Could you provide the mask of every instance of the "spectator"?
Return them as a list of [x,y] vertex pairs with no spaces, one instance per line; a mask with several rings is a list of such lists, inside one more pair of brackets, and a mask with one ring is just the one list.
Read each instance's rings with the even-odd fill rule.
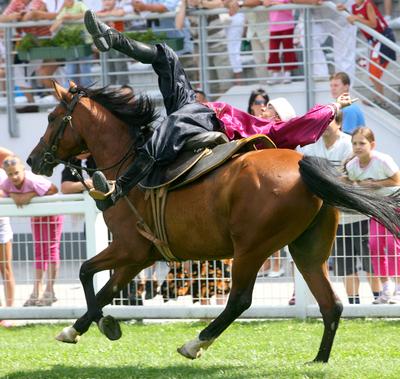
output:
[[[60,238],[61,238],[63,216],[40,216],[31,218],[32,231],[33,235],[36,265],[34,287],[31,296],[24,304],[24,306],[51,306],[57,299],[54,292],[54,285],[59,269]],[[1,183],[1,188],[5,195],[12,198],[19,208],[29,203],[33,197],[55,194],[58,188],[48,180],[29,171],[25,172],[24,166],[19,158],[13,155],[5,157],[2,166],[7,175],[7,179]],[[41,296],[43,279],[45,271],[49,271],[45,290]]]
[[[256,65],[254,72],[257,78],[262,81],[266,78],[267,71],[265,68],[265,64],[267,61],[267,53],[269,44],[268,21],[268,12],[258,10],[254,12],[249,12],[245,14],[247,27],[246,38],[250,42],[252,54]],[[243,6],[250,7],[260,6],[261,1],[257,0],[244,0]]]
[[331,161],[331,163],[340,169],[344,161],[352,155],[352,144],[350,135],[346,134],[341,131],[343,118],[345,107],[344,110],[337,112],[333,121],[329,125],[322,135],[322,137],[312,144],[310,144],[299,149],[303,154],[325,158]]
[[[61,9],[63,5],[63,1],[59,0],[44,0],[43,2],[44,6],[32,8],[23,16],[22,20],[25,21],[50,20],[54,20]],[[41,79],[37,79],[43,88],[48,91],[52,91],[53,87],[52,80],[55,73],[61,66],[57,63],[53,61],[43,61],[43,64],[35,70],[36,76],[41,77]],[[49,26],[38,27],[24,28],[24,31],[38,36],[50,36],[51,32]]]
[[253,91],[252,91],[249,98],[248,107],[247,112],[252,115],[260,115],[262,114],[261,110],[266,106],[269,101],[269,97],[265,90],[261,88],[258,89]]
[[[293,12],[292,10],[269,11],[269,26],[270,36],[269,47],[270,53],[268,63],[269,70],[272,71],[271,79],[266,82],[269,84],[276,84],[281,81],[282,73],[283,71],[283,78],[282,83],[286,84],[291,82],[291,71],[296,70],[297,68],[297,58],[294,51],[293,36],[295,26]],[[288,0],[264,0],[263,4],[268,7],[273,5],[277,5],[288,2]],[[280,49],[282,46],[282,59],[280,56]]]
[[[51,25],[50,30],[53,34],[62,28],[73,30],[80,30],[83,36],[85,32],[84,24],[75,24],[63,25],[66,22],[83,19],[84,14],[87,9],[86,5],[80,1],[76,0],[65,0],[63,7],[56,17],[56,21]],[[70,59],[68,59],[65,66],[66,74],[68,78],[85,87],[91,86],[91,79],[89,76],[91,72],[91,64],[89,61],[92,56],[87,56]],[[80,77],[74,77],[80,70]],[[75,61],[80,63],[69,63]]]
[[393,0],[384,0],[384,17],[387,22],[390,22],[392,18]]
[[[333,252],[333,263],[335,275],[343,277],[348,300],[350,304],[357,304],[360,302],[359,291],[359,286],[360,282],[358,274],[359,269],[358,258],[361,263],[361,267],[367,274],[375,297],[379,297],[379,284],[373,276],[368,246],[368,219],[363,216],[353,215],[345,215],[341,220],[337,232],[336,243]],[[316,143],[308,145],[300,149],[301,153],[325,158],[329,160],[341,171],[345,160],[350,158],[352,154],[352,144],[350,135],[346,134],[341,131],[342,120],[344,112],[338,112],[333,120],[320,138]]]
[[[223,92],[229,89],[231,85],[230,80],[233,76],[236,85],[241,83],[243,69],[240,56],[241,50],[242,37],[244,29],[244,14],[232,14],[232,18],[225,14],[221,14],[217,16],[211,16],[207,18],[208,27],[207,28],[208,39],[210,40],[207,47],[207,51],[209,59],[209,66],[215,68],[210,71],[210,78],[220,83],[213,85],[212,92]],[[207,9],[212,9],[225,7],[223,0],[189,0],[188,5],[192,7]],[[222,66],[231,65],[232,70],[231,72]],[[182,1],[182,7],[186,5]],[[228,50],[228,56],[225,55]]]
[[[360,107],[357,103],[353,103],[347,107],[342,110],[343,114],[342,129],[343,132],[350,134],[357,128],[365,125],[365,120],[364,115]],[[341,95],[345,93],[349,93],[350,89],[350,78],[347,73],[343,72],[337,72],[330,77],[330,89],[332,98],[337,99]]]
[[194,90],[194,91],[196,95],[196,101],[200,103],[204,103],[208,102],[207,96],[206,95],[204,91],[200,90]]
[[[154,19],[148,20],[148,26],[152,28],[155,31],[165,32],[169,38],[184,38],[184,45],[182,50],[175,51],[178,56],[193,53],[193,42],[191,38],[188,22],[184,21],[183,29],[180,30],[175,28],[175,18],[160,18],[158,19]],[[132,0],[134,11],[139,13],[146,12],[153,12],[158,13],[173,12],[177,11],[180,0]]]
[[93,188],[92,180],[88,173],[82,169],[87,168],[90,170],[96,169],[96,165],[90,153],[83,153],[68,161],[72,164],[82,168],[77,168],[78,173],[83,179],[85,184],[82,183],[78,177],[74,174],[69,166],[66,166],[63,170],[61,176],[61,193],[67,194],[80,193],[84,191],[88,188]]
[[[399,167],[389,155],[379,152],[375,150],[376,145],[374,133],[368,128],[363,127],[355,130],[352,135],[352,140],[354,156],[346,165],[346,170],[347,178],[356,185],[362,186],[371,189],[382,191],[387,195],[400,187],[400,174]],[[372,304],[393,304],[400,300],[400,241],[393,236],[386,228],[381,225],[374,219],[370,219],[370,234],[369,241],[373,268],[375,274],[380,278],[382,285],[382,294]],[[395,281],[397,286],[391,281],[392,277]]]
[[[311,28],[312,43],[311,50],[312,60],[313,64],[312,73],[315,80],[326,79],[329,77],[329,72],[325,54],[322,47],[330,33],[333,37],[333,45],[334,67],[335,72],[341,71],[345,72],[352,78],[355,74],[356,35],[357,30],[353,25],[349,25],[346,21],[344,17],[333,10],[323,7],[319,7],[311,10],[312,19]],[[292,3],[299,4],[322,5],[325,0],[291,0]],[[333,0],[333,3],[340,4],[344,3],[347,6],[351,6],[354,0]]]
[[[383,100],[384,91],[384,87],[381,81],[383,75],[383,71],[387,68],[389,61],[381,56],[380,51],[381,43],[378,41],[373,39],[373,37],[364,31],[361,31],[370,44],[370,60],[369,67],[370,79],[372,82],[377,93],[373,98],[373,102],[377,105],[383,108],[387,108],[388,107],[387,103]],[[383,32],[388,26],[386,21],[372,0],[355,0],[355,4],[353,4],[351,9],[353,14],[347,17],[348,21],[352,24],[357,21],[372,28],[377,32],[382,34]]]
[[[32,90],[32,85],[30,79],[35,71],[39,66],[39,61],[33,62],[28,66],[18,59],[18,55],[15,55],[14,60],[15,65],[14,70],[14,85],[20,88],[27,100],[28,105],[15,109],[19,113],[23,113],[38,112],[39,110],[38,106],[34,104],[35,102],[34,96]],[[41,0],[11,0],[0,16],[0,23],[15,22],[21,21],[25,13],[30,9],[40,9],[44,7],[44,5]]]
[[[12,240],[13,234],[10,223],[9,217],[0,217],[0,272],[2,276],[4,285],[5,305],[12,308],[14,302],[15,286],[15,280],[12,267]],[[4,158],[13,153],[7,149],[0,147],[0,165],[2,165]],[[7,320],[0,320],[0,326],[6,327],[10,327],[14,324]],[[6,175],[3,169],[0,169],[0,184],[6,179]],[[4,195],[0,189],[0,196]]]
[[[109,80],[109,84],[116,84],[123,85],[129,83],[128,70],[128,66],[126,61],[126,57],[121,53],[115,50],[111,50],[108,54],[108,58],[107,62],[108,64]],[[116,0],[102,0],[102,9],[96,13],[100,18],[111,17],[123,17],[125,14],[125,10],[118,4]],[[111,27],[121,32],[125,30],[123,21],[108,21],[107,24]],[[122,74],[114,74],[120,72]]]

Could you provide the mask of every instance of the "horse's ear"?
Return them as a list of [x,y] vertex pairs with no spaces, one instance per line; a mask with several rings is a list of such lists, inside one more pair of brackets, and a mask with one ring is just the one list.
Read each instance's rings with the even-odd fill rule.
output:
[[55,92],[56,98],[59,100],[61,100],[66,96],[67,92],[65,88],[60,85],[57,81],[53,80],[53,85]]
[[77,85],[74,81],[70,80],[69,81],[69,89],[77,87]]

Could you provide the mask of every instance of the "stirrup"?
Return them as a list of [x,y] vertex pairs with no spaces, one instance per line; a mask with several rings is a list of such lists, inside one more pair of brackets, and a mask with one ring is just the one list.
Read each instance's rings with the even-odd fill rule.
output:
[[115,181],[108,181],[109,187],[110,185],[110,189],[109,191],[105,193],[101,191],[97,190],[93,188],[89,191],[89,194],[93,199],[102,201],[108,199],[115,190],[116,186],[115,185]]

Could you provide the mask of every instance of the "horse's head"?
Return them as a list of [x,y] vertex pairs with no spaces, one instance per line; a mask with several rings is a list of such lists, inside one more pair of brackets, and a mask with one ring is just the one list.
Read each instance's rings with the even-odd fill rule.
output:
[[74,111],[81,98],[87,94],[78,88],[75,83],[71,82],[68,90],[59,85],[57,82],[53,82],[56,97],[60,102],[48,116],[48,125],[44,135],[41,138],[38,144],[31,152],[27,160],[28,165],[31,166],[33,172],[37,174],[42,174],[47,176],[51,176],[54,168],[62,161],[66,161],[71,157],[80,153],[86,149],[85,143],[74,127]]

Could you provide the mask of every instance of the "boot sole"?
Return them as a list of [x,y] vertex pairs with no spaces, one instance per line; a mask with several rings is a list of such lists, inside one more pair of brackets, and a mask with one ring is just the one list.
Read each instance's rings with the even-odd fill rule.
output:
[[107,180],[104,175],[100,172],[95,172],[93,175],[92,180],[94,188],[99,191],[104,193],[108,193],[110,190],[109,183],[108,185]]
[[102,33],[97,24],[97,18],[96,13],[90,10],[86,10],[84,17],[84,23],[86,28],[89,33],[93,38],[93,41],[96,46],[101,52],[105,52],[109,50],[111,46],[110,45],[102,34]]

